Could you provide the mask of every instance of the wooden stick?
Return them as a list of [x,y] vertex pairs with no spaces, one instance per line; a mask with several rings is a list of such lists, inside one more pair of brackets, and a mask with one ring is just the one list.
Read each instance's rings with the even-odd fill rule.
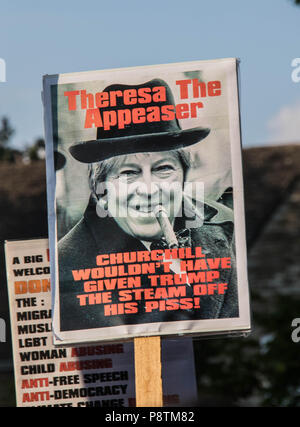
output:
[[135,338],[134,341],[135,367],[136,402],[136,407],[163,407],[163,401],[162,382],[161,373],[161,340],[159,336],[157,337]]

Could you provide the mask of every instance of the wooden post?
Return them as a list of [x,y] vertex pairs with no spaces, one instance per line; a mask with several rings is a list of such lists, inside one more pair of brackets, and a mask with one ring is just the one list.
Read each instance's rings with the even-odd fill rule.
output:
[[144,338],[135,338],[134,341],[135,369],[136,402],[137,407],[163,407],[162,379],[161,374],[161,341],[160,337],[146,337]]

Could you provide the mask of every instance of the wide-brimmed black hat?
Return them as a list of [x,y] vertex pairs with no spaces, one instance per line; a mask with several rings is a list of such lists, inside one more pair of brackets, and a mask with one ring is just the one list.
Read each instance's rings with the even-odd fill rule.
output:
[[[123,154],[130,154],[135,153],[167,151],[186,147],[198,142],[204,138],[209,134],[210,129],[199,127],[182,130],[176,117],[170,121],[165,114],[164,118],[157,121],[147,121],[136,123],[131,123],[120,129],[117,125],[111,126],[106,130],[102,127],[97,127],[97,136],[95,140],[84,141],[75,143],[68,149],[75,159],[81,162],[90,163],[101,161],[105,159]],[[135,103],[132,105],[125,105],[123,96],[116,97],[116,106],[111,106],[99,108],[99,111],[102,117],[104,112],[113,110],[117,112],[122,109],[128,109],[131,113],[134,108],[139,108],[143,107],[149,111],[149,107],[155,107],[172,106],[167,109],[175,111],[175,102],[171,91],[166,82],[160,79],[155,79],[140,85],[126,85],[116,84],[108,86],[103,92],[120,91],[117,93],[124,93],[125,90],[131,89],[135,89],[137,94],[140,88],[148,88],[147,91],[151,90],[158,87],[164,87],[166,95],[164,100],[156,102],[151,98],[151,102],[143,103]]]

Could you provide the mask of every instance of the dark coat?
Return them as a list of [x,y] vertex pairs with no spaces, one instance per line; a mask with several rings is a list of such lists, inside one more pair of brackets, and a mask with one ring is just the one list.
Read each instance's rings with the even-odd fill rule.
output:
[[[94,204],[91,199],[83,217],[78,223],[65,237],[60,240],[58,247],[61,330],[70,330],[85,329],[114,326],[125,324],[132,324],[186,320],[224,318],[238,317],[238,305],[236,275],[235,258],[232,250],[233,226],[231,222],[214,223],[213,218],[217,212],[214,208],[205,206],[205,220],[202,227],[191,229],[191,235],[192,247],[201,246],[204,254],[209,258],[224,257],[231,257],[231,269],[222,269],[218,283],[228,283],[228,289],[224,295],[218,295],[200,296],[200,309],[167,311],[154,311],[150,313],[144,313],[143,306],[140,302],[139,314],[104,316],[102,304],[80,306],[76,295],[84,294],[82,282],[74,282],[72,274],[72,270],[91,268],[97,267],[96,262],[96,255],[103,254],[136,251],[145,251],[146,249],[142,243],[121,230],[113,218],[99,218],[96,213]],[[142,275],[142,288],[150,287],[149,279]],[[187,286],[187,296],[192,297],[191,288]],[[182,225],[178,219],[176,225],[178,229]]]

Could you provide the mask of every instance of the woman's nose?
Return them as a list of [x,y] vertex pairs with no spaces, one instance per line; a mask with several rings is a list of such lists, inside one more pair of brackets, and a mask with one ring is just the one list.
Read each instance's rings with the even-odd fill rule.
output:
[[141,178],[138,183],[137,190],[136,190],[139,195],[144,195],[148,197],[150,197],[154,195],[159,192],[159,188],[158,184],[153,181],[153,177],[151,173],[151,171],[145,170],[144,170],[140,178]]

